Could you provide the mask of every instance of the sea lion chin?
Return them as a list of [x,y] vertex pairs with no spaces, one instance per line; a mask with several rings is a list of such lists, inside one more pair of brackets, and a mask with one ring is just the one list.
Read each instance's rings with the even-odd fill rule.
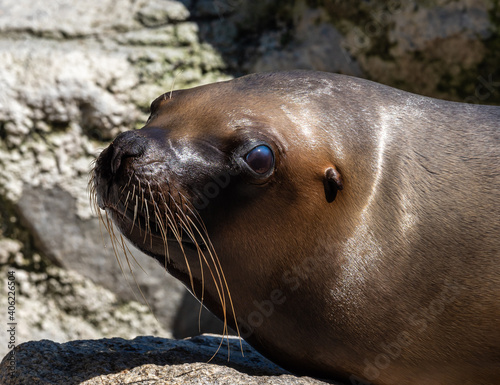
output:
[[251,75],[229,81],[164,94],[152,102],[150,118],[142,130],[121,133],[97,159],[91,182],[94,199],[127,239],[182,281],[200,301],[268,358],[296,373],[375,384],[498,384],[500,380],[500,206],[500,107],[461,104],[422,97],[365,80],[321,72],[293,71]]

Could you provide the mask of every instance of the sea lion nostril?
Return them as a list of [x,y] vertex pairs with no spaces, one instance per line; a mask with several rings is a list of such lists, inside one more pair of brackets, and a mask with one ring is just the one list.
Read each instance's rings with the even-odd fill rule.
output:
[[130,157],[138,157],[143,155],[147,147],[148,140],[144,136],[139,135],[137,131],[129,131],[119,134],[111,145],[113,151],[110,164],[112,173],[116,174],[119,169],[123,159]]

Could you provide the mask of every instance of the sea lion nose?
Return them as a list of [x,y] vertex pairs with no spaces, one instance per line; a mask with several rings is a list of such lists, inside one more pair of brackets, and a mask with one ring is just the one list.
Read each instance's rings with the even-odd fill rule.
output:
[[111,163],[110,165],[112,174],[116,174],[120,167],[124,159],[132,157],[139,157],[143,155],[147,147],[148,139],[138,134],[138,131],[128,131],[118,135],[112,143],[111,145],[112,149]]

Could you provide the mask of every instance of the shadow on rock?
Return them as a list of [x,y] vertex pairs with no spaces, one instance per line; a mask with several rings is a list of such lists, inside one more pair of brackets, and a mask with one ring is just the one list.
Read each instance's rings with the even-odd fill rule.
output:
[[146,336],[128,340],[118,338],[94,340],[79,340],[61,344],[46,340],[29,342],[19,345],[15,350],[15,372],[10,371],[9,356],[5,357],[0,366],[0,383],[7,385],[18,384],[64,384],[68,385],[85,384],[142,383],[152,381],[156,383],[181,384],[199,383],[200,379],[214,383],[242,384],[246,383],[269,384],[325,384],[325,382],[306,377],[296,377],[264,358],[243,341],[241,347],[239,338],[231,337],[221,343],[222,337],[215,335],[204,335],[184,340],[175,340]]

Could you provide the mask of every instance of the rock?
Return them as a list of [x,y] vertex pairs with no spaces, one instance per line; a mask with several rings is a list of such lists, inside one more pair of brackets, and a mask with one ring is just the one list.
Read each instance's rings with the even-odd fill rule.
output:
[[[201,333],[211,333],[218,334],[223,332],[223,323],[211,313],[203,307],[201,309],[201,323],[197,320],[193,323],[193,314],[200,312],[200,303],[190,292],[186,292],[183,297],[179,307],[178,307],[172,327],[172,333],[174,338],[180,339],[195,336]],[[229,327],[229,334],[236,335],[237,333]]]
[[286,31],[266,33],[261,36],[259,51],[259,57],[249,69],[249,72],[260,72],[276,70],[309,69],[340,73],[357,76],[361,76],[362,72],[358,64],[342,46],[343,37],[340,33],[332,24],[328,22],[326,14],[320,10],[313,10],[300,7],[296,12],[295,28],[294,33],[295,38],[283,49],[280,48],[281,42],[284,38],[283,34],[290,33]]
[[167,25],[165,26],[153,29],[143,29],[132,31],[116,36],[115,40],[121,44],[136,46],[163,46],[168,47],[174,45],[178,41],[175,32],[175,25]]
[[187,8],[180,1],[160,0],[152,0],[144,3],[144,5],[138,10],[138,18],[146,27],[157,27],[168,23],[174,21],[174,22],[183,21],[189,18],[190,14]]
[[137,28],[139,24],[135,19],[136,5],[134,0],[106,0],[90,2],[74,2],[70,0],[59,0],[47,2],[43,0],[31,0],[27,3],[14,0],[0,0],[0,32],[33,32],[39,35],[61,39],[68,37],[79,37],[114,31]]
[[[13,274],[15,286],[15,302],[12,322],[16,322],[15,344],[35,339],[49,339],[60,342],[76,338],[99,338],[105,336],[117,336],[132,338],[143,333],[149,333],[168,337],[171,334],[158,323],[148,306],[132,301],[122,301],[112,292],[94,283],[78,273],[53,266],[45,266],[40,257],[36,255],[27,260],[22,254],[21,245],[12,240],[5,239],[0,242],[0,247],[9,247],[1,249],[2,259],[0,266],[1,277],[7,277],[9,272]],[[0,296],[7,299],[7,285],[1,285]],[[7,354],[7,344],[1,344],[0,355]]]
[[[494,1],[484,0],[476,2],[466,1],[449,1],[443,0],[426,4],[396,1],[386,6],[378,3],[366,3],[362,23],[355,19],[353,15],[336,23],[345,34],[344,47],[359,63],[366,77],[416,93],[434,97],[468,102],[478,83],[478,75],[486,76],[496,72],[499,51],[496,47],[498,42],[498,15],[493,17]],[[500,93],[491,94],[487,102],[500,102]],[[335,11],[331,7],[330,15]],[[493,20],[497,22],[495,27]]]
[[[347,5],[340,2],[320,2],[315,5],[305,0],[296,0],[288,3],[265,2],[251,3],[228,1],[234,10],[214,20],[200,21],[201,36],[217,48],[225,60],[237,73],[298,68],[332,71],[363,77],[412,92],[429,96],[465,102],[500,104],[500,93],[497,86],[491,86],[499,82],[498,65],[500,58],[500,12],[494,0],[471,1],[467,0],[443,0],[428,2],[407,2],[398,0],[386,2],[354,0]],[[482,92],[482,80],[490,76],[494,77],[487,92]],[[236,26],[236,31],[230,30]]]
[[141,300],[145,296],[155,315],[161,319],[168,331],[172,329],[176,312],[184,292],[183,286],[163,270],[155,260],[142,254],[127,242],[131,255],[129,256],[130,268],[119,247],[118,251],[119,261],[115,256],[111,242],[103,227],[96,218],[80,219],[67,214],[72,212],[75,217],[77,211],[75,198],[68,192],[58,187],[49,190],[24,188],[23,193],[16,206],[26,226],[34,236],[36,244],[54,263],[67,269],[77,271],[81,274],[91,278],[96,283],[114,292],[125,300]]
[[[26,343],[19,346],[14,350],[14,355],[5,357],[0,366],[0,383],[7,385],[17,385],[24,384],[37,385],[48,384],[52,385],[74,383],[89,385],[101,385],[123,383],[190,384],[286,384],[318,385],[327,383],[308,377],[297,377],[280,368],[263,357],[243,341],[241,347],[238,338],[230,338],[227,342],[222,340],[223,336],[205,335],[185,340],[173,340],[151,337],[138,337],[132,340],[126,340],[118,338],[95,340],[75,341],[59,344],[46,340]],[[15,364],[15,371],[10,370],[10,356]]]
[[220,0],[216,1],[210,0],[197,0],[193,8],[194,14],[196,17],[207,18],[221,18],[235,12],[238,8],[241,9],[242,4],[242,0]]
[[16,240],[10,239],[0,239],[0,265],[7,265],[12,256],[14,261],[19,262],[20,258],[22,257],[21,252],[22,247],[22,243]]
[[454,2],[431,8],[425,8],[403,7],[394,18],[394,27],[389,33],[389,40],[396,45],[392,50],[394,55],[402,54],[403,52],[425,50],[429,44],[433,44],[438,39],[447,39],[461,34],[467,39],[474,40],[478,37],[483,40],[491,37],[493,29],[488,12],[488,2],[481,1],[476,3],[472,2],[470,4]]

